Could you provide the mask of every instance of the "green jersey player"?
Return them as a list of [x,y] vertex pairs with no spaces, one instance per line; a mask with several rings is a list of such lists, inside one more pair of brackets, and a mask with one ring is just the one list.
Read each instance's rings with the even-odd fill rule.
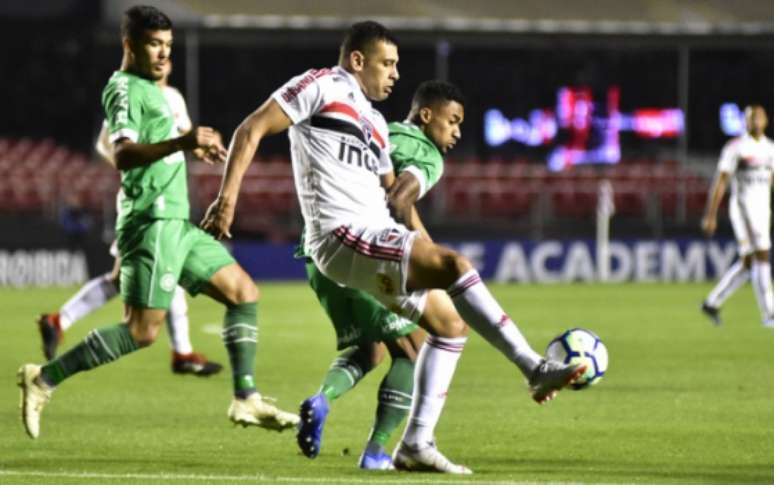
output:
[[190,222],[184,150],[203,150],[204,161],[223,162],[226,154],[213,128],[196,127],[181,137],[174,133],[175,123],[169,106],[156,81],[163,77],[172,47],[172,23],[166,15],[153,7],[135,6],[126,11],[122,24],[123,58],[121,68],[111,76],[102,96],[116,166],[121,172],[121,189],[116,227],[118,245],[121,256],[120,289],[126,308],[124,321],[92,331],[80,344],[43,366],[27,364],[19,369],[18,383],[22,390],[22,419],[29,437],[38,438],[40,415],[56,386],[73,374],[106,364],[152,343],[158,334],[178,283],[192,294],[203,292],[226,305],[223,335],[232,367],[234,394],[227,416],[235,423],[281,430],[298,424],[298,416],[278,410],[256,392],[254,373],[257,335],[257,290],[252,280],[219,242]]
[[[425,334],[417,325],[389,310],[366,292],[341,286],[326,277],[304,253],[302,240],[295,255],[305,258],[308,280],[335,329],[338,350],[344,350],[333,362],[326,374],[319,392],[302,402],[301,410],[304,420],[298,432],[298,443],[303,453],[310,458],[316,457],[320,450],[321,436],[330,403],[352,388],[383,359],[386,350],[391,355],[391,367],[380,384],[375,421],[359,464],[364,469],[392,469],[392,459],[383,449],[392,433],[401,423],[409,411],[412,399],[414,361]],[[397,178],[391,191],[400,201],[395,209],[400,220],[410,219],[421,225],[414,209],[414,202],[426,194],[439,180],[443,172],[443,154],[461,137],[460,128],[464,115],[463,98],[456,86],[440,81],[429,81],[420,85],[414,96],[411,111],[406,121],[389,123],[391,158]]]

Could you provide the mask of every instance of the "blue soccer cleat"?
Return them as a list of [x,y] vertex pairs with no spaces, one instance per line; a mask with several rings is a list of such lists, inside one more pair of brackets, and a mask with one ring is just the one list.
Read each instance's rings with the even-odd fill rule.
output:
[[321,440],[324,424],[329,412],[329,405],[326,397],[322,394],[317,394],[308,398],[301,403],[299,415],[301,420],[298,426],[297,442],[303,454],[309,458],[314,458],[320,453]]
[[358,464],[359,468],[366,470],[394,470],[395,468],[390,455],[383,452],[371,453],[364,451],[361,456]]

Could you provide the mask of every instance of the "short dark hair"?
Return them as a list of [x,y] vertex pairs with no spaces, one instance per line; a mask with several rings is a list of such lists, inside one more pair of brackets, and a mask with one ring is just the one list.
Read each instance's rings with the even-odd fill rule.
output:
[[412,109],[427,107],[431,107],[440,102],[444,103],[447,102],[455,101],[464,107],[465,101],[464,96],[459,88],[453,84],[442,80],[430,80],[421,83],[415,92],[412,101]]
[[383,25],[373,21],[364,21],[353,24],[345,35],[340,47],[340,61],[346,59],[352,52],[356,51],[365,52],[374,42],[382,41],[398,46],[397,40],[391,32]]
[[121,32],[122,36],[133,40],[139,39],[144,31],[149,30],[155,31],[158,30],[172,30],[172,22],[167,15],[156,8],[151,6],[138,5],[132,7],[125,11],[122,21],[121,28]]

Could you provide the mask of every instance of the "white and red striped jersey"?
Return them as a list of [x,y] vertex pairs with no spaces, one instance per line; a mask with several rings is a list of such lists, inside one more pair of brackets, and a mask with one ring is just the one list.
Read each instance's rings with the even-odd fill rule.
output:
[[354,224],[371,227],[387,227],[395,224],[387,209],[385,193],[380,183],[380,176],[393,171],[389,155],[389,141],[387,125],[382,115],[374,109],[362,91],[356,79],[339,66],[328,69],[311,70],[292,79],[271,95],[293,123],[289,131],[291,154],[296,189],[305,223],[305,243],[310,244],[342,225]]
[[731,177],[731,190],[730,203],[745,209],[747,213],[756,218],[759,214],[763,217],[768,215],[770,211],[770,197],[772,178],[772,170],[774,166],[774,143],[768,138],[764,136],[757,140],[747,133],[729,141],[723,149],[718,165],[718,171],[729,173]]

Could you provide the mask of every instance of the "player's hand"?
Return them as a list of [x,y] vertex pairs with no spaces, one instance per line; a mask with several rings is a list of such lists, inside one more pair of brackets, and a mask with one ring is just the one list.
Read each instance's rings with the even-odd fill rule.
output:
[[222,198],[218,197],[208,208],[200,225],[202,229],[211,234],[218,240],[225,238],[231,238],[230,227],[233,221],[235,204]]
[[717,222],[716,218],[708,215],[702,218],[701,226],[704,233],[707,237],[712,237],[716,230],[717,226]]
[[200,126],[194,128],[182,137],[183,146],[187,150],[193,151],[196,156],[208,163],[221,163],[225,161],[227,152],[222,143],[222,137],[218,131],[210,127]]

